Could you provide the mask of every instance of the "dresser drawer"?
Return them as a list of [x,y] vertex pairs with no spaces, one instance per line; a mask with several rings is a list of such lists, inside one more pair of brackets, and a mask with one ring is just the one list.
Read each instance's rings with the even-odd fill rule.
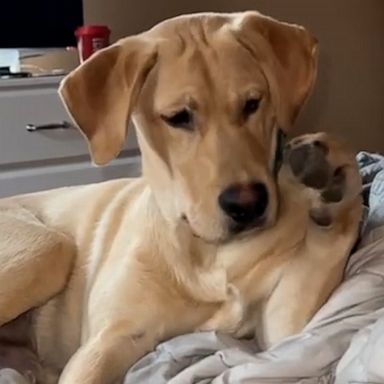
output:
[[52,165],[46,165],[34,168],[26,168],[14,169],[0,172],[0,198],[15,195],[40,191],[55,188],[69,186],[89,184],[118,178],[135,177],[140,176],[141,166],[141,162],[140,157],[124,157],[114,160],[106,167],[94,167],[87,161],[74,162]]
[[[86,142],[82,135],[73,125],[57,93],[57,84],[53,87],[21,88],[0,92],[0,164],[22,163],[26,162],[75,157],[88,153]],[[51,124],[55,125],[63,122],[71,123],[69,128],[47,129],[30,132],[26,129],[28,123],[37,126]],[[138,148],[132,128],[125,148],[129,149]]]

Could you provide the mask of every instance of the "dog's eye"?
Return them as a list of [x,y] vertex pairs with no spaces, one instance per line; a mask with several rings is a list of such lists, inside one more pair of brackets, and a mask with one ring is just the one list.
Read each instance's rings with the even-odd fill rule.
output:
[[188,130],[192,130],[193,128],[193,117],[192,112],[185,108],[169,116],[161,115],[161,118],[169,125],[175,128],[180,128]]
[[252,98],[247,100],[243,108],[243,114],[246,118],[257,111],[259,107],[260,101],[261,100],[254,98]]

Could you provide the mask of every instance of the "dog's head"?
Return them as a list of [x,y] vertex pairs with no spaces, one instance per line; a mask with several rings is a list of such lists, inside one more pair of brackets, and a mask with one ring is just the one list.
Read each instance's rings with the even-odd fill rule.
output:
[[278,204],[278,198],[273,170],[274,166],[278,128],[288,132],[311,89],[316,75],[317,56],[316,41],[303,27],[279,22],[253,11],[233,14],[199,14],[183,16],[165,21],[145,33],[127,38],[97,53],[65,78],[60,89],[60,93],[70,113],[88,140],[92,157],[96,164],[105,164],[117,156],[123,146],[130,116],[136,124],[143,158],[143,171],[165,216],[171,219],[186,220],[195,234],[208,241],[225,241],[234,233],[253,228],[263,228],[274,222]]

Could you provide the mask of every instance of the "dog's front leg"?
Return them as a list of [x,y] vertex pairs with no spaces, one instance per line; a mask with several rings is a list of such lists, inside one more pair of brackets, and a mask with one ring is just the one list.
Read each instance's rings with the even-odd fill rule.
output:
[[285,338],[298,333],[302,330],[316,312],[327,299],[336,286],[339,284],[342,278],[343,268],[345,261],[341,259],[332,263],[326,263],[324,260],[306,257],[307,255],[301,255],[288,263],[284,271],[281,278],[272,293],[266,301],[261,310],[261,321],[257,326],[256,333],[258,341],[264,350],[280,342]]
[[154,348],[155,344],[155,339],[151,332],[143,332],[139,331],[130,333],[126,324],[116,324],[110,327],[96,335],[91,337],[77,352],[71,359],[65,368],[59,380],[59,384],[111,384],[122,380],[127,369],[148,352]]
[[303,187],[309,202],[308,221],[306,225],[306,236],[300,250],[295,248],[295,255],[289,259],[275,288],[262,309],[261,323],[256,332],[259,340],[263,347],[268,347],[302,330],[314,314],[327,299],[341,281],[345,264],[357,237],[362,208],[360,198],[361,183],[358,168],[353,155],[327,135],[321,134],[305,135],[292,140],[286,148],[286,159],[297,182]]

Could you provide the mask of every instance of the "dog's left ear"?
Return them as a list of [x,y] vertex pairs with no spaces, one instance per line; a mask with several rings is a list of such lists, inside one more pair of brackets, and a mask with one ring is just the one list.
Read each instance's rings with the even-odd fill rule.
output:
[[129,119],[147,75],[155,63],[157,55],[155,43],[142,35],[138,35],[124,39],[113,45],[97,52],[71,73],[63,80],[59,89],[59,93],[68,111],[88,141],[90,153],[94,163],[101,165],[106,164],[118,155],[124,144],[126,137]]
[[235,34],[240,42],[255,55],[260,64],[269,84],[272,101],[275,108],[278,125],[287,132],[293,125],[298,114],[312,90],[317,74],[318,52],[317,40],[304,28],[296,25],[280,22],[257,12],[250,11],[238,15],[233,24]]

